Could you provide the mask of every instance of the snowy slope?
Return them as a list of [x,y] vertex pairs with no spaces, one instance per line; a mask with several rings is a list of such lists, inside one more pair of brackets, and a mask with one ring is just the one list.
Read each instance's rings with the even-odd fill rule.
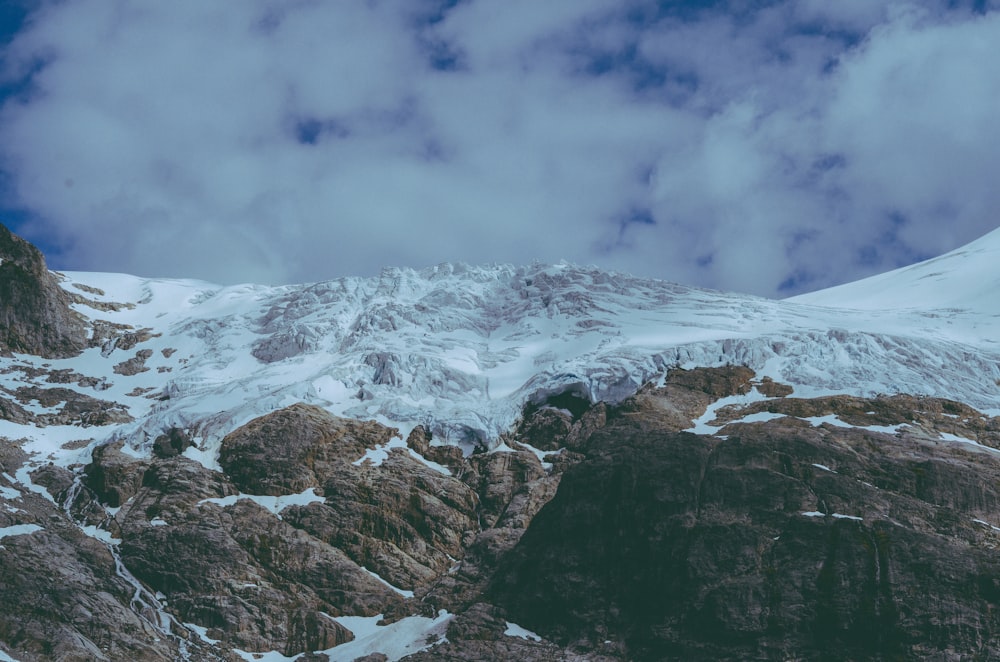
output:
[[788,299],[790,301],[863,310],[931,310],[966,311],[978,316],[993,317],[1000,315],[1000,299],[996,295],[1000,288],[1000,228],[962,247],[936,258],[858,281]]
[[[66,273],[63,287],[96,302],[75,307],[87,317],[149,330],[152,337],[124,351],[110,344],[69,360],[44,360],[24,355],[2,360],[0,385],[10,390],[26,385],[50,386],[46,371],[65,369],[100,380],[98,387],[60,384],[91,396],[126,404],[135,422],[103,427],[52,426],[42,429],[0,421],[0,435],[22,440],[37,464],[51,459],[66,466],[83,460],[93,445],[121,437],[135,453],[147,453],[153,439],[171,427],[189,428],[200,447],[187,452],[213,467],[219,441],[227,432],[259,415],[299,401],[321,405],[336,415],[379,420],[406,432],[419,423],[434,431],[436,443],[491,445],[516,419],[524,402],[567,390],[595,400],[619,400],[671,367],[738,363],[796,387],[797,395],[906,392],[954,398],[992,412],[1000,409],[1000,309],[992,294],[1000,276],[994,257],[1000,250],[1000,233],[995,232],[969,246],[935,260],[856,283],[784,301],[711,291],[566,265],[490,266],[443,265],[423,271],[387,269],[378,277],[279,287],[248,285],[222,287],[199,281],[145,279],[116,274]],[[145,349],[152,351],[143,371],[131,376],[116,373],[113,368]],[[74,440],[86,440],[75,451],[60,448]],[[128,304],[109,311],[107,303]]]

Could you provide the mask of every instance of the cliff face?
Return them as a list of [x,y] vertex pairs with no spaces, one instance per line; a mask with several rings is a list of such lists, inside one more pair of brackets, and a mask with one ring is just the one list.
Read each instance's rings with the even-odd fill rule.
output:
[[[67,659],[238,659],[234,650],[353,659],[340,651],[378,652],[351,630],[349,617],[382,617],[381,627],[430,625],[408,659],[607,660],[827,659],[832,660],[991,659],[1000,655],[1000,452],[993,450],[1000,422],[958,403],[928,397],[790,399],[781,384],[758,382],[748,369],[673,370],[660,388],[649,387],[618,405],[568,403],[563,395],[532,405],[498,451],[464,457],[453,447],[431,445],[427,431],[416,429],[404,448],[383,425],[337,418],[316,407],[297,404],[249,422],[223,439],[220,473],[179,455],[191,443],[180,430],[167,432],[145,460],[104,446],[78,476],[57,467],[32,474],[56,503],[0,479],[0,527],[37,526],[35,531],[3,539],[0,557],[6,584],[20,589],[0,600],[0,639],[18,660]],[[779,394],[770,400],[718,409],[705,434],[685,432],[712,402],[756,388]],[[1,460],[4,477],[18,472],[24,458],[8,443]],[[110,547],[81,533],[80,525],[105,537]],[[62,574],[83,579],[64,584],[52,579]]]
[[50,358],[62,358],[76,355],[87,346],[88,328],[82,317],[70,309],[70,298],[59,286],[54,275],[47,270],[43,256],[34,246],[13,234],[0,224],[0,320],[0,352],[20,352]]
[[[826,659],[993,659],[1000,655],[1000,561],[995,554],[1000,541],[1000,453],[966,443],[944,442],[933,429],[965,421],[962,438],[973,438],[980,422],[942,412],[941,401],[909,401],[909,407],[887,407],[884,400],[843,399],[796,401],[796,406],[815,407],[813,416],[829,416],[838,408],[871,414],[866,427],[843,427],[839,418],[817,425],[796,416],[725,426],[715,436],[673,432],[644,407],[622,412],[588,440],[585,460],[566,471],[556,495],[539,514],[495,576],[489,595],[514,620],[561,644],[590,651],[613,645],[625,650],[629,659],[661,660]],[[910,426],[919,417],[926,427]]]

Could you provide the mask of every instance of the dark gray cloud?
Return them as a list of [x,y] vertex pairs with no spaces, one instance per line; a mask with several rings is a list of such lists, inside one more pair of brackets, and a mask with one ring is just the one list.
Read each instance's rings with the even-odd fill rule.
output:
[[995,227],[1000,191],[993,183],[999,134],[993,115],[1000,102],[1000,61],[992,54],[1000,40],[1000,16],[992,2],[824,0],[665,3],[609,0],[318,3],[257,1],[233,4],[186,0],[158,3],[71,0],[41,5],[6,48],[3,76],[9,95],[0,112],[0,164],[6,179],[5,205],[28,213],[21,231],[60,251],[54,261],[61,267],[238,281],[288,282],[377,273],[383,265],[423,266],[443,261],[512,262],[571,260],[689,283],[781,296],[849,280],[948,250]]

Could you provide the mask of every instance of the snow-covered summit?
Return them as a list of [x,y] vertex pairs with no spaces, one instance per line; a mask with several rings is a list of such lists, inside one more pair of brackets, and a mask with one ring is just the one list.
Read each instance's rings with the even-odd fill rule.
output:
[[[44,383],[51,371],[67,370],[93,379],[66,387],[127,405],[134,421],[100,428],[46,427],[44,437],[61,443],[89,435],[97,444],[110,437],[124,438],[135,452],[146,452],[153,438],[174,427],[188,429],[200,444],[199,459],[212,466],[220,438],[251,418],[299,401],[315,404],[341,416],[375,419],[406,431],[423,423],[439,442],[489,446],[517,419],[524,403],[567,391],[592,400],[618,401],[674,366],[746,364],[759,373],[796,386],[797,394],[906,392],[954,398],[987,410],[1000,409],[999,316],[992,292],[1000,273],[993,258],[1000,249],[1000,234],[994,233],[953,254],[858,283],[784,301],[700,289],[569,265],[491,266],[442,265],[424,270],[386,269],[376,278],[349,278],[304,285],[273,287],[250,285],[222,287],[199,281],[145,279],[117,274],[66,273],[62,286],[91,301],[74,307],[88,318],[134,327],[130,342],[110,341],[75,358],[48,361],[24,355],[4,361],[4,388]],[[42,438],[39,429],[0,421],[0,434],[11,438]]]
[[964,246],[938,257],[899,269],[824,290],[793,297],[789,301],[851,308],[860,310],[941,309],[963,309],[980,316],[1000,315],[1000,298],[995,297],[1000,288],[1000,228]]

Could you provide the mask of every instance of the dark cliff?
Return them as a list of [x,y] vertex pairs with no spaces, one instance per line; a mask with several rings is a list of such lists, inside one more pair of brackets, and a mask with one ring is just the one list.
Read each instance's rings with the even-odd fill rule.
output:
[[0,224],[0,317],[0,352],[20,352],[50,358],[61,358],[76,355],[87,346],[89,329],[83,319],[70,308],[70,297],[60,288],[55,276],[47,270],[43,255],[31,244],[10,232],[6,227]]

